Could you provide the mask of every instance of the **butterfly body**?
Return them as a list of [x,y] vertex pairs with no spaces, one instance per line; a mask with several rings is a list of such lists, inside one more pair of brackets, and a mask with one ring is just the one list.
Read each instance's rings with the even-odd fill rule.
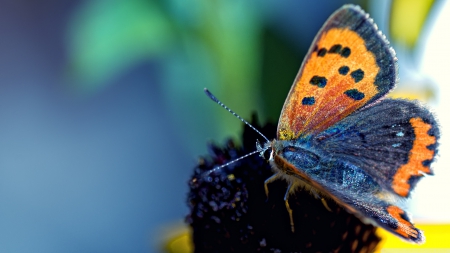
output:
[[[318,33],[303,63],[286,100],[278,122],[277,139],[267,144],[272,150],[269,160],[276,174],[265,182],[266,184],[277,178],[284,178],[290,182],[285,199],[289,213],[288,195],[300,185],[306,187],[336,201],[350,212],[387,230],[410,242],[421,243],[425,240],[422,232],[413,225],[406,213],[400,205],[408,197],[420,178],[427,174],[432,174],[430,167],[436,154],[439,129],[433,115],[425,108],[417,102],[397,99],[384,99],[385,95],[395,86],[397,79],[397,69],[395,53],[368,15],[357,6],[346,5],[333,14]],[[292,216],[290,225],[294,226]]]

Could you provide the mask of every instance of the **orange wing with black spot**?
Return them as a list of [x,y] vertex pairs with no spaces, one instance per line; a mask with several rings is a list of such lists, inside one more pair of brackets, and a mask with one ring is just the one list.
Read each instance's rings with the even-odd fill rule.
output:
[[279,140],[291,140],[304,136],[321,132],[360,108],[370,104],[387,94],[395,85],[397,78],[397,69],[395,53],[384,36],[378,30],[376,26],[366,13],[356,6],[347,5],[335,12],[326,22],[316,37],[303,63],[285,102],[279,121],[277,135]]

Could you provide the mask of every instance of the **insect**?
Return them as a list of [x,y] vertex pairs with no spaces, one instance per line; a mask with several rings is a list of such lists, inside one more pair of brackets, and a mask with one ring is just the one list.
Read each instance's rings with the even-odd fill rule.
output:
[[[413,225],[407,214],[401,206],[403,200],[408,198],[419,180],[426,174],[432,174],[430,167],[435,158],[440,134],[438,124],[430,112],[416,101],[384,98],[395,86],[398,78],[397,58],[384,35],[379,31],[373,21],[360,7],[353,5],[344,5],[329,17],[315,38],[302,64],[285,102],[279,120],[276,139],[266,143],[248,156],[258,152],[262,154],[267,150],[271,151],[269,161],[274,171],[274,175],[265,181],[265,189],[268,194],[268,184],[277,179],[284,179],[289,183],[285,197],[286,207],[289,213],[291,226],[294,232],[294,223],[288,201],[289,195],[299,187],[310,189],[317,196],[324,196],[335,201],[360,218],[383,228],[407,241],[415,243],[424,243],[423,233]],[[247,123],[224,105],[205,89],[209,97]]]

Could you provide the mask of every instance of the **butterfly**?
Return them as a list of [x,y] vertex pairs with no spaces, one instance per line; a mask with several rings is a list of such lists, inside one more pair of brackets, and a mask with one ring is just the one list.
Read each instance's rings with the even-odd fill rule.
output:
[[[268,195],[268,183],[278,179],[285,179],[289,184],[285,197],[286,206],[289,213],[291,226],[294,232],[294,224],[291,210],[288,203],[289,195],[300,187],[310,189],[314,195],[331,199],[362,220],[379,226],[407,241],[415,243],[424,243],[424,234],[414,226],[402,205],[405,199],[409,198],[418,181],[426,174],[432,175],[430,167],[436,156],[440,133],[438,125],[432,113],[416,101],[384,98],[396,85],[398,78],[397,58],[387,39],[378,29],[375,23],[358,5],[344,5],[330,16],[316,36],[302,64],[282,109],[277,128],[277,139],[268,141],[256,151],[263,155],[264,151],[270,150],[269,162],[276,173],[265,181],[265,190]],[[231,111],[206,90],[212,99]]]

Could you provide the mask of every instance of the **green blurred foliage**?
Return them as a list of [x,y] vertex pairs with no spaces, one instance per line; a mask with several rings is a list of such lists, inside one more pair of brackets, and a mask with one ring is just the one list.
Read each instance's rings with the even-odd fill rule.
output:
[[[233,134],[239,134],[241,123],[225,112],[221,111],[204,96],[202,89],[206,86],[220,99],[234,109],[245,118],[249,118],[251,110],[258,108],[259,91],[258,87],[260,66],[260,35],[261,25],[259,11],[254,5],[254,1],[200,0],[187,2],[180,0],[166,1],[166,8],[169,14],[173,19],[179,36],[178,47],[174,50],[175,54],[168,57],[169,62],[168,71],[165,76],[169,78],[164,87],[168,102],[172,112],[181,116],[177,120],[181,124],[195,120],[192,115],[203,111],[203,116],[197,124],[208,124],[216,130],[214,134],[219,140]],[[186,103],[181,106],[190,108],[190,113],[180,113],[180,100]],[[208,102],[208,108],[198,100]]]
[[[148,60],[156,61],[160,67],[161,83],[148,84],[160,86],[175,125],[184,125],[187,132],[194,130],[193,114],[203,110],[199,99],[207,100],[202,91],[203,87],[207,87],[226,103],[237,102],[231,106],[237,108],[249,108],[240,112],[244,118],[249,118],[251,111],[261,107],[261,97],[259,93],[261,50],[261,25],[259,13],[254,1],[204,0],[186,1],[182,0],[154,1],[137,0],[129,1],[86,1],[74,14],[69,25],[68,34],[69,59],[68,76],[73,90],[82,94],[91,94],[101,91],[113,80],[140,62]],[[211,125],[221,138],[240,131],[240,122],[212,111],[208,116]]]
[[111,80],[137,62],[147,58],[160,56],[169,49],[170,45],[174,40],[174,31],[170,24],[170,20],[155,3],[142,0],[134,1],[87,1],[76,10],[68,29],[68,42],[70,62],[69,72],[75,85],[75,89],[82,92],[95,92],[102,88]]

